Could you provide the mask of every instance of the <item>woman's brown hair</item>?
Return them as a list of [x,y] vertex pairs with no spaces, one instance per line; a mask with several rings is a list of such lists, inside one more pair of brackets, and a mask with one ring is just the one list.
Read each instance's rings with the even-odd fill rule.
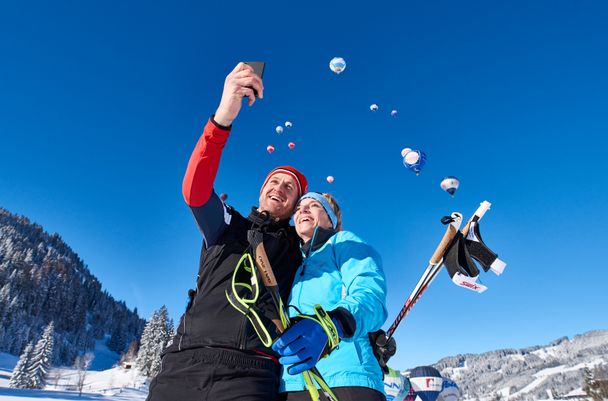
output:
[[337,218],[336,232],[337,231],[341,231],[342,229],[342,218],[341,211],[340,207],[335,199],[331,194],[327,193],[322,193],[322,196],[327,199],[327,200],[332,208]]

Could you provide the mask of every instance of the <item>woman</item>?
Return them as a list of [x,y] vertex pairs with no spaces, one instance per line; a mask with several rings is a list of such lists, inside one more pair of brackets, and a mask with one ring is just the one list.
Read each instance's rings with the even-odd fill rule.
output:
[[[379,329],[387,317],[385,301],[386,293],[385,279],[380,258],[376,251],[351,232],[342,231],[340,208],[331,195],[309,192],[300,198],[293,218],[297,233],[302,241],[303,264],[297,271],[289,301],[291,317],[297,321],[271,347],[281,355],[280,362],[284,365],[280,391],[286,401],[311,400],[301,373],[316,366],[328,385],[340,401],[359,400],[384,401],[382,371],[373,353],[368,334]],[[322,321],[323,312],[315,305],[321,305],[332,320]],[[339,340],[332,335],[335,331]]]

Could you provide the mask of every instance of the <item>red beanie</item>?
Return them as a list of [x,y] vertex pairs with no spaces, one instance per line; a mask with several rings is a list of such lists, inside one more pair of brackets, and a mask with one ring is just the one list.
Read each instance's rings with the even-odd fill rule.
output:
[[282,173],[290,175],[295,180],[297,184],[298,194],[298,199],[304,193],[306,193],[308,189],[308,185],[306,177],[299,171],[293,167],[289,166],[279,166],[270,171],[267,176],[261,188],[260,193],[261,193],[263,189],[272,176],[278,173]]

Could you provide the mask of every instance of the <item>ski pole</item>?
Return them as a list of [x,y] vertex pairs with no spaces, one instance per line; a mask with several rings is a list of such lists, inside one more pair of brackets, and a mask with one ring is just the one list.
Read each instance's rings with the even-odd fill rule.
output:
[[[290,325],[289,315],[287,309],[281,299],[278,284],[270,263],[262,241],[259,241],[255,249],[255,263],[261,275],[264,285],[270,293],[280,317],[280,321],[273,320],[278,329],[282,334]],[[313,401],[319,401],[319,394],[314,382],[318,383],[326,399],[330,401],[338,401],[338,399],[326,382],[316,367],[303,372],[305,383]]]
[[[403,307],[394,321],[386,333],[386,343],[391,338],[398,326],[405,317],[422,294],[432,282],[439,272],[443,264],[443,258],[462,222],[462,215],[456,212],[451,215],[452,221],[449,225],[444,236],[432,256],[428,265],[414,289],[406,301]],[[479,221],[492,204],[484,200],[461,231],[465,238],[468,233],[471,223]]]
[[462,215],[455,212],[451,216],[452,220],[448,226],[444,235],[441,241],[433,254],[427,267],[393,323],[387,331],[386,335],[387,341],[391,338],[394,332],[400,323],[420,296],[432,281],[439,269],[443,260],[443,255],[455,236],[459,229],[462,221]]

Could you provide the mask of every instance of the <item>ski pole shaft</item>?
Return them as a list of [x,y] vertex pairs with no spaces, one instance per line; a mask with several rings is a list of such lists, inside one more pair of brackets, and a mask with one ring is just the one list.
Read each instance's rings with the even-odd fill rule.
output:
[[[441,241],[433,255],[429,264],[409,297],[395,320],[387,332],[386,339],[390,339],[392,335],[402,320],[409,311],[418,298],[427,287],[437,274],[440,266],[439,264],[442,260],[443,254],[460,228],[462,220],[462,215],[458,213],[452,213],[451,217],[454,220],[449,224]],[[438,257],[439,259],[436,263],[435,260]]]

